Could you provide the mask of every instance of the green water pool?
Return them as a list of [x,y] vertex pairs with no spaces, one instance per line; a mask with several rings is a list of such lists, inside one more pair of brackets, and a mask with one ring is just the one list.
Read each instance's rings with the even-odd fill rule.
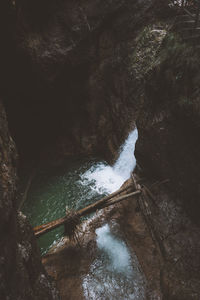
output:
[[[67,205],[71,209],[77,210],[99,199],[106,194],[106,191],[97,192],[94,187],[95,183],[91,181],[85,182],[82,177],[85,172],[92,168],[94,169],[99,167],[99,161],[95,159],[79,158],[70,158],[61,166],[48,168],[43,167],[39,168],[29,190],[26,201],[23,206],[22,211],[28,218],[33,227],[39,225],[43,224],[64,216]],[[42,236],[38,240],[39,245],[42,255],[46,254],[49,249],[63,234],[64,228],[62,226]],[[105,161],[100,164],[106,165]]]

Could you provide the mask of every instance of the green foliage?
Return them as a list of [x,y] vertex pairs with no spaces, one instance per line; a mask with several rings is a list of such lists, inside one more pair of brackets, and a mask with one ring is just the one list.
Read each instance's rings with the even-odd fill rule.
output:
[[[155,62],[157,53],[159,48],[166,33],[164,26],[161,27],[160,24],[155,24],[157,25],[153,25],[145,27],[144,29],[138,37],[136,42],[136,46],[133,53],[130,57],[130,70],[133,72],[136,79],[140,80],[144,79],[146,74],[152,70],[155,66]],[[163,29],[157,29],[157,27],[161,28]]]

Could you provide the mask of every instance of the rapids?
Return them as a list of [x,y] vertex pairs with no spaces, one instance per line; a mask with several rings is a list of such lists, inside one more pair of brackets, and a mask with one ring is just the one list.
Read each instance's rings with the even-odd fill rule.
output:
[[[129,135],[120,149],[118,158],[112,167],[104,161],[99,161],[98,159],[76,158],[68,160],[61,168],[41,169],[33,183],[26,202],[23,209],[25,213],[29,218],[33,226],[51,221],[64,215],[66,205],[70,208],[78,209],[97,200],[103,196],[117,190],[130,176],[136,165],[136,161],[134,154],[135,145],[138,135],[136,128]],[[130,299],[144,299],[145,279],[140,269],[136,255],[130,251],[128,246],[118,233],[117,226],[112,220],[110,224],[105,224],[101,227],[96,229],[97,243],[97,250],[96,257],[90,266],[88,274],[85,274],[82,279],[82,288],[85,299],[89,299],[93,300],[100,299],[117,299],[121,300]],[[63,228],[59,228],[46,234],[39,239],[42,254],[45,254],[53,244],[57,243],[63,234]]]

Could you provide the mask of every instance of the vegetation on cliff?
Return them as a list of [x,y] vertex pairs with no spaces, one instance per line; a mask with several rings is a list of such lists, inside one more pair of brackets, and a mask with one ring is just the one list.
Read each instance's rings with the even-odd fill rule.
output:
[[[142,258],[144,270],[148,269],[149,260],[154,267],[155,257],[158,262],[149,277],[149,298],[163,295],[163,299],[199,299],[200,290],[199,277],[200,264],[198,252],[199,248],[200,170],[200,66],[199,47],[184,40],[171,26],[174,20],[174,11],[170,11],[167,1],[150,0],[146,1],[105,0],[85,1],[52,1],[51,5],[47,2],[18,0],[11,2],[3,0],[0,4],[0,31],[2,38],[2,46],[0,50],[0,95],[5,103],[0,102],[0,228],[1,232],[0,265],[1,284],[0,289],[0,298],[21,299],[58,299],[58,294],[43,268],[32,230],[25,216],[17,211],[16,193],[17,185],[17,151],[8,129],[8,125],[15,140],[23,164],[31,161],[62,162],[63,157],[72,154],[90,154],[97,153],[111,160],[136,119],[139,135],[136,150],[137,161],[147,179],[147,184],[153,184],[154,180],[168,179],[168,184],[154,189],[157,196],[155,202],[147,203],[148,213],[146,217],[140,205],[135,204],[125,211],[129,217],[129,234],[140,224],[143,231],[133,237],[138,244],[135,248],[144,249],[136,239],[146,237],[146,249],[151,248]],[[9,124],[4,109],[5,104]],[[134,212],[137,218],[132,220]]]

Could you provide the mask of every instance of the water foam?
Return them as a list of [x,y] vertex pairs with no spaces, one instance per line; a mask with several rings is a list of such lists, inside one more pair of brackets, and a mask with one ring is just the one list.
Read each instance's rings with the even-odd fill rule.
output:
[[[138,261],[136,256],[130,252],[124,241],[115,236],[111,231],[109,225],[107,224],[97,229],[96,228],[98,254],[96,258],[90,267],[90,271],[83,279],[82,285],[85,299],[95,300],[98,299],[104,300],[108,299],[129,300],[141,300],[145,299],[144,292],[145,280],[140,270]],[[109,166],[108,164],[101,162],[94,165],[82,175],[82,184],[87,185],[95,192],[100,194],[113,192],[118,189],[130,176],[136,165],[136,160],[134,156],[135,144],[138,137],[137,128],[134,131],[130,133],[127,139],[121,148],[119,156],[117,160],[113,166]]]
[[145,280],[142,273],[140,271],[139,264],[137,258],[133,253],[131,254],[124,241],[115,236],[111,231],[109,225],[107,224],[102,227],[97,229],[96,228],[97,240],[97,246],[99,250],[96,258],[90,267],[90,271],[83,279],[82,285],[85,299],[95,300],[98,299],[104,300],[108,299],[113,300],[117,299],[120,300],[144,300],[145,298],[144,294]]
[[97,229],[96,231],[97,237],[97,244],[98,248],[104,252],[108,257],[109,258],[109,262],[108,267],[112,270],[116,272],[118,272],[127,273],[131,265],[131,258],[130,254],[126,245],[123,241],[116,238],[112,235],[109,227],[108,224],[107,224],[102,227]]
[[136,160],[134,155],[135,147],[136,142],[138,137],[138,132],[136,128],[135,130],[130,133],[127,139],[122,147],[119,157],[113,167],[113,170],[116,175],[120,175],[124,180],[124,181],[128,179],[130,176],[136,165]]
[[105,193],[111,193],[115,191],[120,188],[123,183],[129,178],[136,165],[136,160],[134,154],[135,146],[138,136],[138,132],[135,128],[129,135],[127,139],[121,148],[119,156],[117,160],[113,166],[110,166],[104,162],[101,162],[93,166],[81,176],[81,180],[83,185],[91,185],[91,189],[95,191],[100,194]]

